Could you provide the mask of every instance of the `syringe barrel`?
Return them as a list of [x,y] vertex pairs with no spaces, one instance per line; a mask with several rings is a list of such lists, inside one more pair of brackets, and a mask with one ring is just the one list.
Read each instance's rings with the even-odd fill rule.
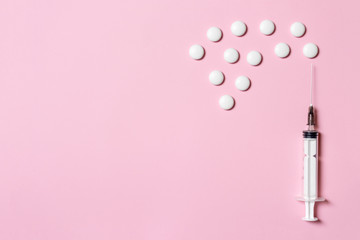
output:
[[303,131],[304,154],[305,154],[304,158],[303,185],[303,194],[304,199],[309,200],[313,200],[317,199],[318,195],[318,137],[319,133],[313,129],[308,131]]

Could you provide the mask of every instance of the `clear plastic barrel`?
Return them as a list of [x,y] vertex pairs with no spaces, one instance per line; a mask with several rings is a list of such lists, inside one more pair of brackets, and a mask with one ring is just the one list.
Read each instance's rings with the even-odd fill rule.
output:
[[315,202],[320,201],[324,201],[324,199],[318,197],[318,132],[313,130],[303,132],[304,155],[303,170],[303,193],[301,197],[297,199],[305,202],[305,216],[302,220],[309,221],[317,221],[318,219],[314,216],[314,212]]
[[303,195],[304,199],[309,200],[316,200],[318,196],[318,161],[317,157],[318,147],[318,139],[317,137],[315,138],[304,138],[304,170],[303,175],[304,173],[303,186]]

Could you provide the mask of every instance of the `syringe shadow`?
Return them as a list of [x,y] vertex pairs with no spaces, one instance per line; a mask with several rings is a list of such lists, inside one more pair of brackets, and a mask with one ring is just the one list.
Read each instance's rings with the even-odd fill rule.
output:
[[[321,202],[317,202],[315,205],[315,209],[314,210],[315,216],[317,216],[319,220],[315,223],[320,224],[324,223],[320,220],[323,219],[319,215],[318,207],[324,204],[330,204],[329,200],[326,198],[322,190],[323,184],[323,172],[324,174],[323,168],[324,164],[323,163],[321,152],[322,147],[324,143],[323,142],[323,138],[324,138],[323,134],[320,133],[318,137],[318,150],[317,154],[318,164],[318,196],[321,197],[325,198],[325,201]],[[316,115],[317,117],[317,113],[315,113]],[[317,126],[318,128],[318,123]]]

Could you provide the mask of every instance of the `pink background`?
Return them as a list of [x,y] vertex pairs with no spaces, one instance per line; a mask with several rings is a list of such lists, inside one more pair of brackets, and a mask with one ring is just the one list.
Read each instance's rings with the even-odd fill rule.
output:
[[[359,83],[360,21],[358,1],[272,0],[225,1],[105,0],[1,0],[0,8],[0,240],[73,240],[84,239],[129,240],[308,239],[359,239],[360,205],[360,157],[358,140],[360,136]],[[321,133],[321,195],[329,201],[318,204],[317,213],[320,223],[303,222],[304,205],[293,198],[301,192],[302,140],[301,132],[305,126],[308,100],[310,62],[316,65],[315,105],[318,109],[318,128]],[[320,46],[320,55],[313,61],[302,56],[302,46],[308,42],[314,42]],[[194,61],[188,55],[189,46],[197,42],[207,48],[204,61]],[[230,24],[237,19],[246,22],[248,29],[246,36],[238,38],[230,34]],[[308,28],[304,38],[296,39],[288,32],[293,21],[303,21]],[[232,66],[223,61],[223,51],[230,47],[238,48],[241,56],[240,61]],[[237,104],[231,112],[219,109],[218,100],[223,93],[233,95]],[[273,19],[277,28],[273,36],[263,36],[257,28],[263,19]],[[215,87],[208,82],[208,74],[215,69],[223,70],[227,79],[222,86]],[[274,55],[273,48],[279,42],[287,42],[293,49],[289,58],[281,59]],[[223,29],[224,37],[218,44],[206,40],[206,30],[213,25]],[[259,50],[264,56],[263,63],[257,67],[249,66],[245,60],[249,50]],[[253,82],[248,92],[235,90],[234,79],[240,75],[248,75]]]

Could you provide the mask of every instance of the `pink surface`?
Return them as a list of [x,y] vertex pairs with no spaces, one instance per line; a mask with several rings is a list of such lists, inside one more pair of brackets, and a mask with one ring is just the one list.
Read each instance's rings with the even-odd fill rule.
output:
[[[357,1],[322,1],[304,0],[198,1],[62,0],[2,0],[0,7],[0,240],[75,240],[82,239],[133,240],[304,239],[359,239],[360,202],[360,157],[358,140],[360,135],[359,52],[360,33]],[[301,132],[305,126],[309,85],[309,69],[311,61],[316,64],[315,104],[318,109],[318,128],[321,133],[321,194],[328,202],[318,204],[317,215],[322,221],[316,223],[303,222],[304,205],[293,198],[301,192],[302,140]],[[302,45],[312,41],[320,46],[320,55],[313,61],[302,56]],[[249,30],[244,37],[238,38],[230,34],[230,24],[237,19],[246,22]],[[197,42],[207,48],[204,61],[194,61],[188,55],[188,48]],[[257,28],[263,19],[273,19],[277,28],[275,34],[269,37],[262,35]],[[279,59],[272,51],[277,42],[287,42],[293,51],[288,59]],[[293,21],[303,21],[308,28],[304,38],[296,39],[288,32]],[[218,98],[224,94],[231,94],[237,100],[233,111],[224,111],[218,107]],[[207,75],[215,68],[224,71],[227,79],[222,86],[211,86]],[[263,63],[256,68],[246,64],[246,52],[258,49],[264,56]],[[247,74],[253,82],[248,92],[239,92],[234,86],[235,77]],[[206,30],[213,25],[223,29],[224,37],[218,44],[206,40]],[[230,47],[238,48],[241,56],[238,63],[231,65],[224,62],[223,51]]]

